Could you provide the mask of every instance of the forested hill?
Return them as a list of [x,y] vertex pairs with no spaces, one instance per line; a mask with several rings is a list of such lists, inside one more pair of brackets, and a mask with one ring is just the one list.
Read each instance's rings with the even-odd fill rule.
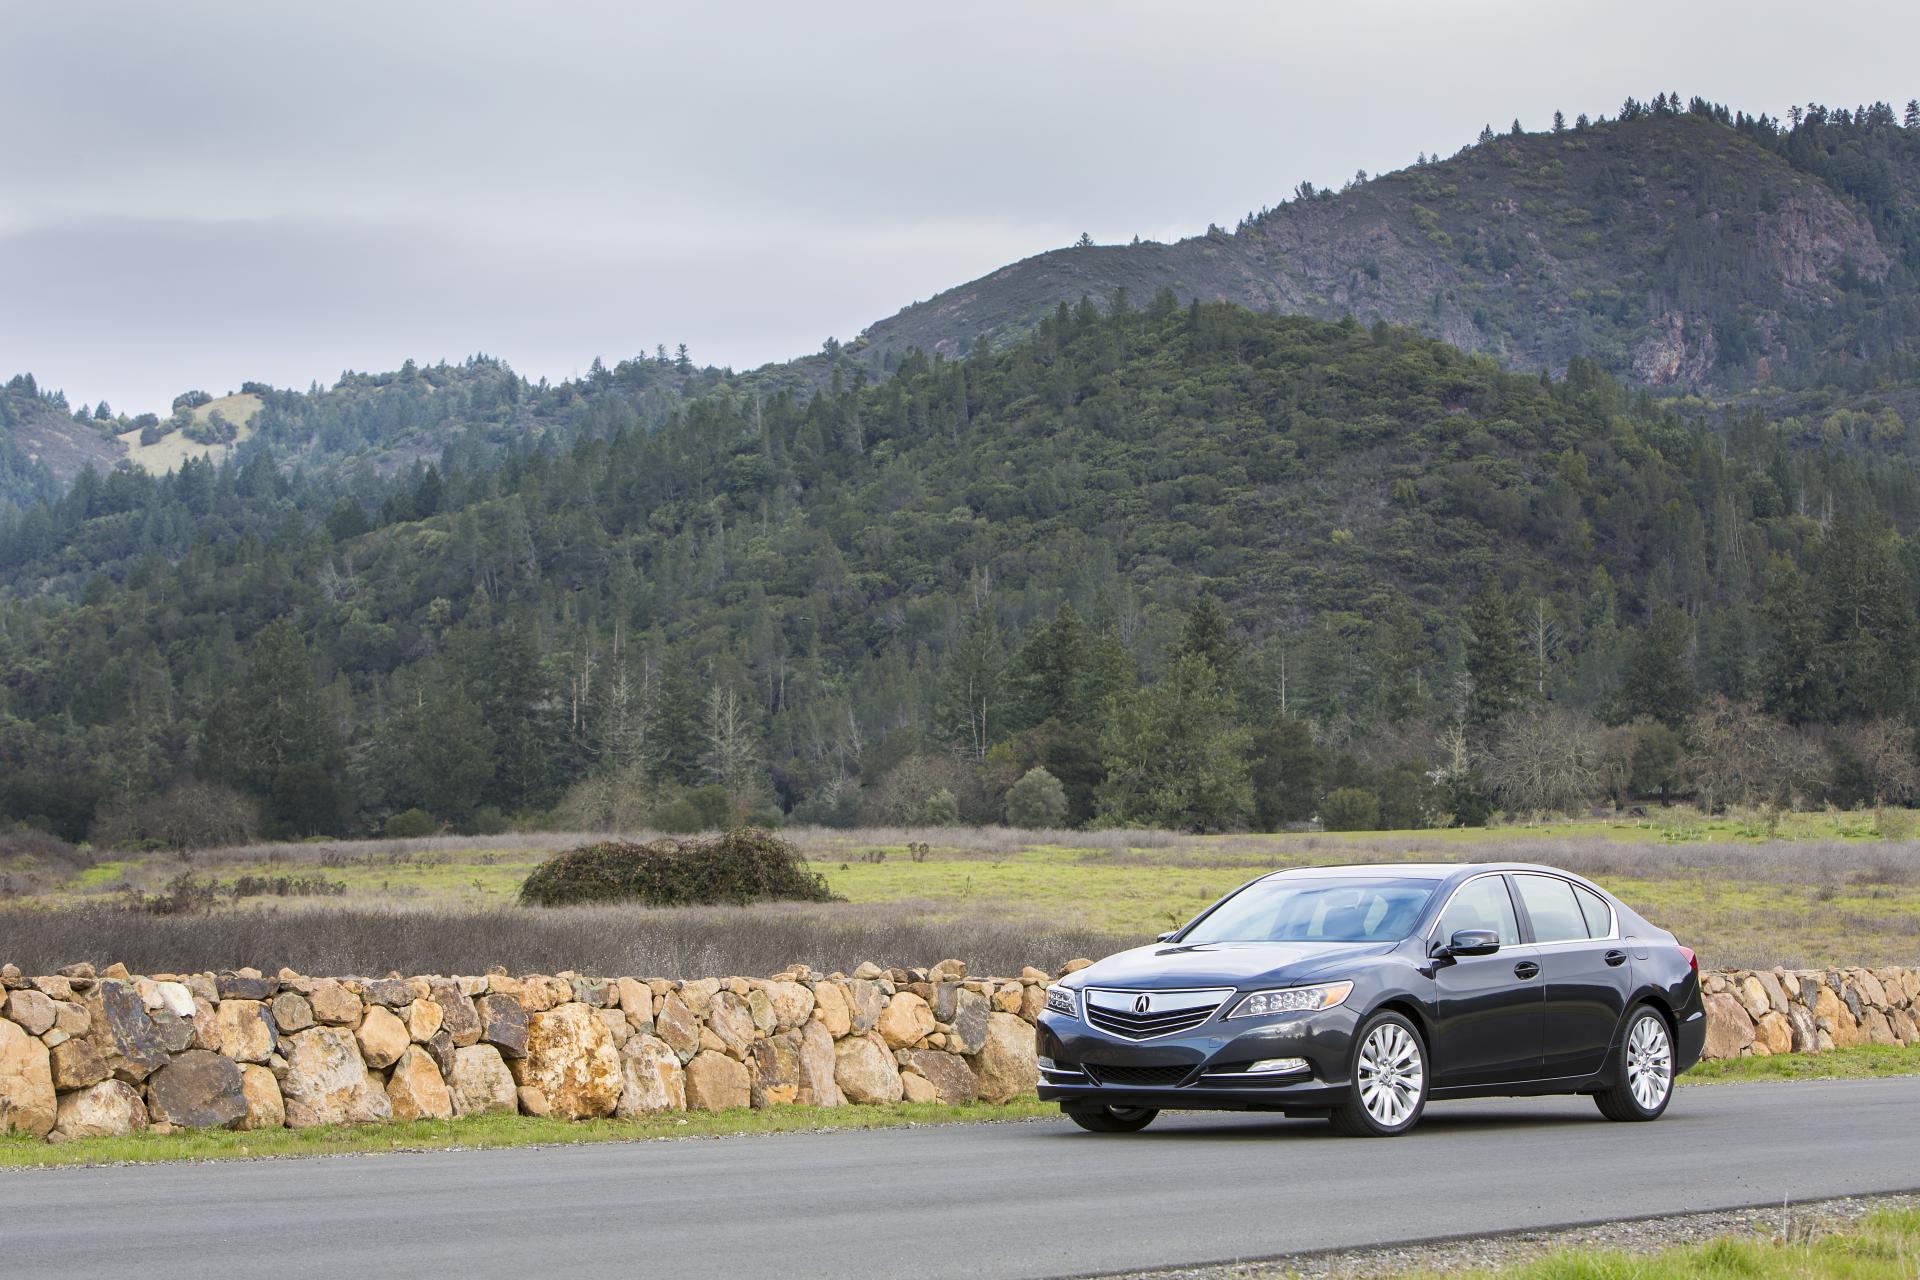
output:
[[[1908,707],[1915,696],[1915,426],[1894,415],[1835,414],[1796,449],[1804,425],[1737,416],[1710,434],[1575,359],[1563,380],[1516,374],[1405,330],[1179,304],[1166,292],[1137,309],[1057,308],[1015,347],[951,362],[911,355],[888,381],[757,400],[717,381],[647,427],[613,370],[549,393],[607,429],[513,436],[389,476],[284,468],[265,444],[240,461],[94,476],[0,524],[0,814],[78,836],[196,775],[240,790],[282,831],[366,830],[414,807],[469,826],[567,801],[575,821],[629,796],[632,821],[711,801],[821,818],[905,816],[930,796],[972,818],[995,817],[1011,779],[1037,762],[1065,780],[1073,818],[1218,826],[1306,817],[1318,801],[1274,797],[1340,777],[1427,777],[1449,724],[1491,725],[1516,707],[1545,700],[1617,721],[1679,725],[1700,697],[1725,692],[1796,723],[1839,724]],[[1332,773],[1258,771],[1308,722]],[[465,408],[481,436],[524,410],[503,384]],[[1152,740],[1185,725],[1206,761]]]
[[1904,124],[1891,107],[1795,110],[1795,122],[1748,117],[1696,99],[1688,107],[1662,93],[1649,106],[1630,99],[1616,120],[1563,122],[1545,133],[1492,132],[1448,160],[1438,158],[1333,191],[1305,186],[1279,207],[1177,243],[1092,244],[1041,254],[940,294],[875,325],[851,347],[870,366],[883,369],[910,349],[959,355],[979,341],[1004,342],[1025,332],[1059,302],[1127,290],[1138,301],[1170,286],[1178,295],[1329,318],[1387,319],[1523,370],[1564,370],[1575,355],[1641,384],[1730,390],[1765,384],[1865,386],[1887,376],[1911,378],[1920,349],[1920,107],[1909,108]]

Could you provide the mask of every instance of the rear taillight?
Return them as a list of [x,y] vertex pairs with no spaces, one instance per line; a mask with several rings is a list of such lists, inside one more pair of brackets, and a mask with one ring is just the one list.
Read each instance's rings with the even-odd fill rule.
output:
[[1686,959],[1693,974],[1698,977],[1698,965],[1696,953],[1690,948],[1683,945],[1678,948]]

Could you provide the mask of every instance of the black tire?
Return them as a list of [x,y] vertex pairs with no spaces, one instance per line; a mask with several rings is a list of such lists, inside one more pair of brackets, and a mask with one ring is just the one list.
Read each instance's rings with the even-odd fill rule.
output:
[[1081,1128],[1090,1132],[1108,1134],[1137,1132],[1146,1128],[1159,1115],[1159,1110],[1152,1108],[1103,1107],[1093,1110],[1062,1108],[1066,1115]]
[[1647,1122],[1661,1117],[1670,1102],[1673,1090],[1673,1032],[1665,1017],[1649,1004],[1635,1005],[1624,1022],[1612,1064],[1614,1085],[1593,1095],[1601,1115],[1610,1120],[1624,1122]]
[[1405,1133],[1417,1124],[1427,1099],[1431,1071],[1420,1032],[1405,1016],[1386,1010],[1367,1019],[1355,1035],[1353,1061],[1346,1103],[1334,1109],[1328,1119],[1335,1132],[1350,1137],[1389,1137]]

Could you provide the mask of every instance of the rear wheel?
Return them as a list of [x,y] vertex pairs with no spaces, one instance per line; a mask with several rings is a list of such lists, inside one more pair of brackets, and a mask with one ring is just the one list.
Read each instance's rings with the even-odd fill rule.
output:
[[1366,1021],[1359,1032],[1347,1103],[1333,1111],[1329,1119],[1335,1131],[1348,1136],[1371,1137],[1395,1136],[1412,1128],[1422,1113],[1428,1090],[1428,1074],[1420,1034],[1410,1021],[1397,1013],[1383,1012]]
[[1158,1116],[1159,1110],[1154,1108],[1109,1106],[1096,1109],[1063,1109],[1068,1117],[1081,1128],[1093,1133],[1131,1133],[1143,1130]]
[[1661,1116],[1671,1099],[1673,1084],[1673,1055],[1671,1037],[1666,1020],[1654,1009],[1643,1004],[1633,1010],[1616,1053],[1614,1086],[1594,1095],[1599,1110],[1608,1119],[1618,1121],[1650,1121]]

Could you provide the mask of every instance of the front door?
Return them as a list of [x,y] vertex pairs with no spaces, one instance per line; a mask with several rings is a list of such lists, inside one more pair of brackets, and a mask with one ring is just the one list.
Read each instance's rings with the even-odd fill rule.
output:
[[1523,945],[1516,912],[1504,876],[1492,873],[1469,881],[1454,894],[1433,935],[1443,943],[1459,930],[1490,930],[1500,939],[1500,949],[1491,955],[1459,957],[1438,963],[1435,972],[1435,1086],[1439,1088],[1507,1083],[1538,1078],[1542,1067],[1546,1014],[1537,947]]

